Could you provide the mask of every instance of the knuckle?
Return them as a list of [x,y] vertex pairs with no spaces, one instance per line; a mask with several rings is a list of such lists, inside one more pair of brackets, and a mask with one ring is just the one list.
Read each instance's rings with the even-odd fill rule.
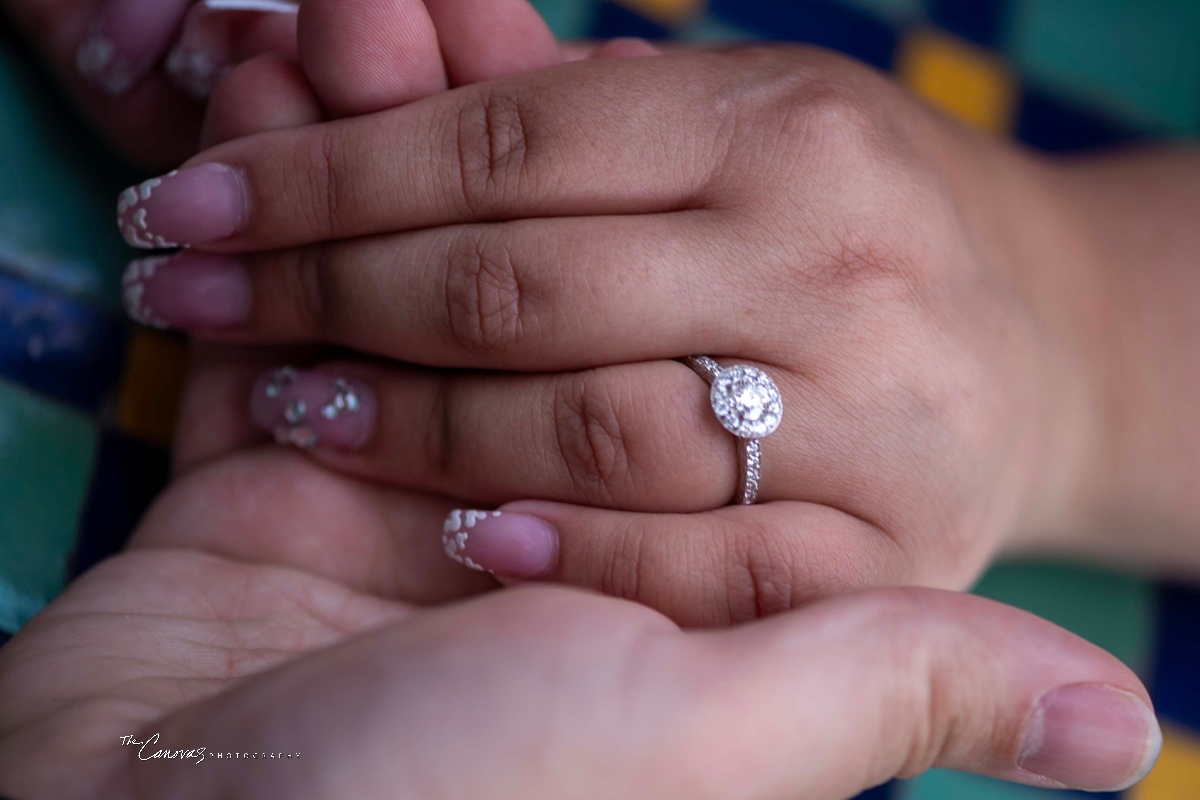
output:
[[333,272],[329,267],[329,251],[327,247],[319,245],[300,249],[294,259],[295,267],[293,273],[291,292],[296,299],[296,312],[303,330],[318,334],[328,333],[332,329],[330,314],[338,305],[330,276]]
[[552,416],[555,442],[560,460],[577,491],[589,501],[610,505],[617,498],[628,494],[636,482],[618,396],[615,390],[593,372],[562,375],[554,382],[553,412]]
[[299,155],[297,167],[295,173],[300,197],[311,198],[308,202],[300,203],[298,213],[303,215],[310,230],[330,231],[339,229],[343,211],[337,175],[345,166],[342,140],[333,130],[319,132]]
[[449,249],[444,282],[444,292],[448,331],[456,346],[469,353],[490,357],[510,351],[521,343],[525,319],[524,290],[510,248],[502,237],[493,233],[468,232],[456,238]]
[[424,435],[422,443],[424,456],[423,465],[433,476],[447,479],[454,476],[456,464],[455,454],[460,451],[458,445],[463,439],[459,429],[463,416],[460,411],[456,389],[461,384],[451,373],[440,373],[432,377],[434,381],[423,427]]
[[463,200],[468,210],[476,214],[502,213],[505,204],[514,197],[528,177],[532,136],[529,122],[534,119],[531,100],[518,88],[494,88],[459,106],[457,121],[457,155],[462,184]]
[[613,529],[606,545],[606,551],[603,555],[596,588],[605,595],[648,604],[651,599],[644,594],[647,587],[643,584],[642,573],[647,558],[645,529],[633,521],[617,525]]
[[254,264],[257,286],[255,290],[256,300],[254,307],[255,323],[274,331],[306,336],[318,336],[331,331],[330,313],[337,305],[328,265],[329,251],[326,245],[317,245],[255,256]]
[[777,532],[769,531],[752,523],[743,522],[739,524],[729,523],[718,540],[723,544],[724,594],[725,613],[729,623],[734,624],[790,610],[798,600],[796,589],[798,585],[796,563],[792,550],[781,540]]

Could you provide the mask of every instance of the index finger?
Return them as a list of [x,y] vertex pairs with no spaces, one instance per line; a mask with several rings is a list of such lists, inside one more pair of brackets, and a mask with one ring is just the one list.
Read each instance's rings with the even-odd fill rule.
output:
[[276,131],[221,145],[194,159],[186,168],[126,190],[118,207],[121,227],[131,245],[147,248],[194,245],[225,251],[256,250],[464,222],[543,216],[651,213],[703,206],[732,132],[730,98],[713,89],[728,80],[728,57],[711,54],[636,60],[599,60],[563,65],[517,77],[459,89],[376,114],[292,130]]

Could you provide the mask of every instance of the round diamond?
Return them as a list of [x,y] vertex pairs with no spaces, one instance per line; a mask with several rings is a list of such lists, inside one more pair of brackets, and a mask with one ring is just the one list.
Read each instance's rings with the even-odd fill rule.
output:
[[723,369],[714,380],[710,392],[710,401],[717,418],[726,429],[740,438],[763,438],[777,429],[782,417],[782,400],[778,388],[767,374],[754,367],[740,365]]

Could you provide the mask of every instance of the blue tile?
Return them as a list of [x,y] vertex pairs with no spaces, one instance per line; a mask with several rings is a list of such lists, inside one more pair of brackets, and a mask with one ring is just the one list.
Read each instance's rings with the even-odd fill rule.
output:
[[773,0],[712,0],[709,11],[717,20],[751,31],[764,39],[809,43],[837,50],[884,69],[890,68],[897,43],[897,31],[890,25],[873,15],[858,9],[827,0],[794,0],[790,2],[777,2]]
[[968,40],[987,47],[995,46],[1000,40],[1004,25],[1004,14],[1008,7],[1007,0],[928,0],[927,12],[930,18],[938,26]]
[[0,271],[0,376],[89,412],[95,412],[104,394],[118,383],[127,328],[124,322],[79,300],[35,285]]
[[1200,732],[1200,588],[1166,585],[1160,588],[1159,609],[1158,651],[1150,687],[1156,710],[1161,717]]
[[591,36],[600,40],[621,37],[637,37],[649,40],[659,40],[667,38],[669,34],[668,29],[657,23],[614,3],[604,1],[597,5],[591,28]]
[[1100,148],[1137,141],[1144,138],[1144,134],[1100,113],[1066,101],[1036,88],[1029,88],[1024,92],[1018,113],[1016,135],[1019,140],[1035,148],[1050,152],[1072,152]]
[[80,521],[80,535],[71,563],[71,575],[75,576],[120,550],[153,500],[165,486],[169,478],[169,456],[166,450],[114,432],[106,432],[102,438],[88,498]]

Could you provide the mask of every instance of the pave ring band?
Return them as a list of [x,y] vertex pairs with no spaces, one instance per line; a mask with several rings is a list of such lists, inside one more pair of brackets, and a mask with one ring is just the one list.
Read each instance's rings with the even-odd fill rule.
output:
[[782,418],[783,408],[781,395],[774,381],[762,370],[746,365],[723,367],[710,356],[692,356],[679,359],[704,379],[710,386],[710,403],[719,423],[738,438],[739,479],[733,504],[748,505],[755,503],[758,493],[761,469],[761,439],[776,430]]

